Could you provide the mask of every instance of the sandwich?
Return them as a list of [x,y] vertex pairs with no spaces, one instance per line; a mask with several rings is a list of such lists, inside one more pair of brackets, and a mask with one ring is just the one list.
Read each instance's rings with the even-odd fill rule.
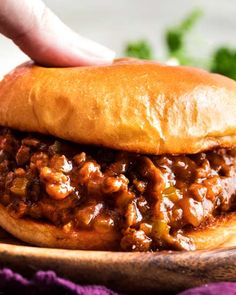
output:
[[0,226],[22,241],[44,247],[91,250],[134,251],[190,250],[236,246],[236,81],[195,68],[164,65],[156,62],[127,59],[120,59],[111,65],[71,68],[51,68],[41,67],[31,62],[21,65],[5,76],[0,85]]

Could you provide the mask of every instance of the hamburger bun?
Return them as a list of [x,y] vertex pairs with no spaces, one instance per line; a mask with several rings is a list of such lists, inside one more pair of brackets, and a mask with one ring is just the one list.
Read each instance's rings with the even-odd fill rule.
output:
[[[23,131],[36,132],[50,135],[81,144],[90,144],[130,152],[155,155],[170,154],[193,154],[217,148],[233,148],[236,144],[236,83],[228,78],[198,69],[187,67],[173,67],[153,62],[134,60],[118,60],[109,66],[84,67],[76,68],[44,68],[31,63],[26,63],[16,68],[1,81],[0,88],[0,125]],[[17,219],[10,215],[5,207],[0,204],[0,225],[7,231],[25,242],[40,246],[72,249],[103,250],[115,250],[121,236],[112,230],[104,232],[93,230],[80,230],[76,231],[66,228],[61,228],[29,218],[23,218]],[[185,234],[192,239],[196,249],[209,249],[236,245],[236,213],[230,213],[223,217],[219,217],[210,225],[192,230]]]
[[0,226],[6,231],[10,233],[17,238],[21,240],[30,244],[39,246],[43,247],[56,248],[70,249],[91,250],[116,250],[120,237],[115,231],[111,231],[101,232],[93,230],[88,231],[84,230],[78,231],[80,230],[74,231],[70,229],[62,228],[57,227],[51,224],[44,222],[35,221],[29,218],[21,219],[17,219],[11,216],[7,211],[5,207],[0,204]]
[[105,147],[134,152],[158,155],[168,153],[175,154],[196,153],[216,147],[231,147],[236,144],[236,82],[225,77],[194,68],[168,66],[153,62],[147,62],[136,60],[120,60],[108,66],[70,68],[46,68],[37,66],[31,63],[22,64],[4,78],[0,85],[0,125],[6,126],[20,130],[38,132],[48,134],[79,143],[100,145]]
[[[2,228],[17,238],[25,242],[42,247],[71,249],[90,250],[117,250],[117,243],[121,237],[118,234],[112,231],[105,232],[99,232],[94,230],[86,231],[72,231],[60,228],[50,224],[34,221],[31,219],[16,219],[7,212],[6,208],[0,205],[0,224]],[[236,246],[236,213],[232,213],[216,219],[210,226],[208,225],[199,229],[188,231],[185,235],[190,238],[194,246],[194,250],[206,250],[220,248],[232,247]]]

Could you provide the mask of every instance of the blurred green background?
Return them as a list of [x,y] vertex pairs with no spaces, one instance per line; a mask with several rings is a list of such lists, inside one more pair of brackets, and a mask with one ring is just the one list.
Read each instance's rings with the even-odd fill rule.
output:
[[[204,11],[198,8],[192,11],[176,24],[168,27],[164,30],[163,39],[164,45],[166,50],[166,54],[164,62],[174,65],[179,65],[192,66],[204,68],[212,72],[219,73],[236,80],[236,49],[234,49],[228,45],[217,45],[208,56],[201,57],[196,54],[198,53],[191,53],[190,46],[194,45],[190,38],[194,33],[194,29],[204,16]],[[127,56],[149,60],[154,59],[158,59],[154,53],[154,49],[149,40],[145,39],[140,39],[135,41],[127,42],[124,49],[124,55]],[[198,47],[198,42],[195,41],[195,46]],[[205,38],[203,34],[201,38]]]
[[[46,4],[68,25],[77,32],[109,47],[113,49],[117,52],[117,57],[123,56],[124,54],[135,55],[139,54],[142,58],[151,58],[162,61],[177,62],[170,57],[177,56],[179,63],[195,65],[216,71],[222,72],[235,78],[235,73],[231,70],[234,69],[236,41],[235,35],[236,21],[236,0],[230,0],[121,0],[117,1],[105,0],[45,0]],[[18,64],[28,59],[11,41],[0,35],[0,75],[6,73]],[[183,20],[193,12],[197,14],[188,21],[185,24]],[[219,47],[224,47],[219,52],[215,57],[216,51]],[[213,58],[216,62],[212,61]]]

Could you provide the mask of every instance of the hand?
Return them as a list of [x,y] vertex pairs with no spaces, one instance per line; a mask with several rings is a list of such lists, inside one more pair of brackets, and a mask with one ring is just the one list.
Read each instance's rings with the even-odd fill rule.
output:
[[33,60],[40,64],[48,66],[77,66],[92,65],[107,64],[111,63],[115,55],[115,53],[109,49],[95,42],[85,38],[77,34],[69,28],[54,14],[49,10],[41,0],[0,0],[0,32],[12,40],[25,53]]

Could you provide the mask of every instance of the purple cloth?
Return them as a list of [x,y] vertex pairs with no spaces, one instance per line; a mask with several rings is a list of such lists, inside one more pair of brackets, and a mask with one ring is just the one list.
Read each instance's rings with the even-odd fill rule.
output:
[[226,282],[223,282],[219,283],[213,283],[209,284],[199,287],[187,290],[178,294],[179,295],[236,295],[236,283]]
[[[35,275],[31,280],[26,279],[19,274],[16,273],[9,269],[2,269],[0,272],[0,294],[4,294],[39,295],[71,295],[119,295],[103,286],[84,286],[78,285],[68,280],[59,277],[52,271],[38,271]],[[224,282],[220,283],[214,283],[191,289],[185,291],[178,294],[179,295],[236,295],[236,283]]]
[[52,271],[38,271],[35,275],[32,280],[28,280],[24,278],[20,275],[14,272],[9,269],[2,269],[0,272],[0,294],[4,294],[39,295],[77,295],[118,295],[118,294],[104,287],[100,286],[84,286],[78,285],[68,280],[59,277]]

